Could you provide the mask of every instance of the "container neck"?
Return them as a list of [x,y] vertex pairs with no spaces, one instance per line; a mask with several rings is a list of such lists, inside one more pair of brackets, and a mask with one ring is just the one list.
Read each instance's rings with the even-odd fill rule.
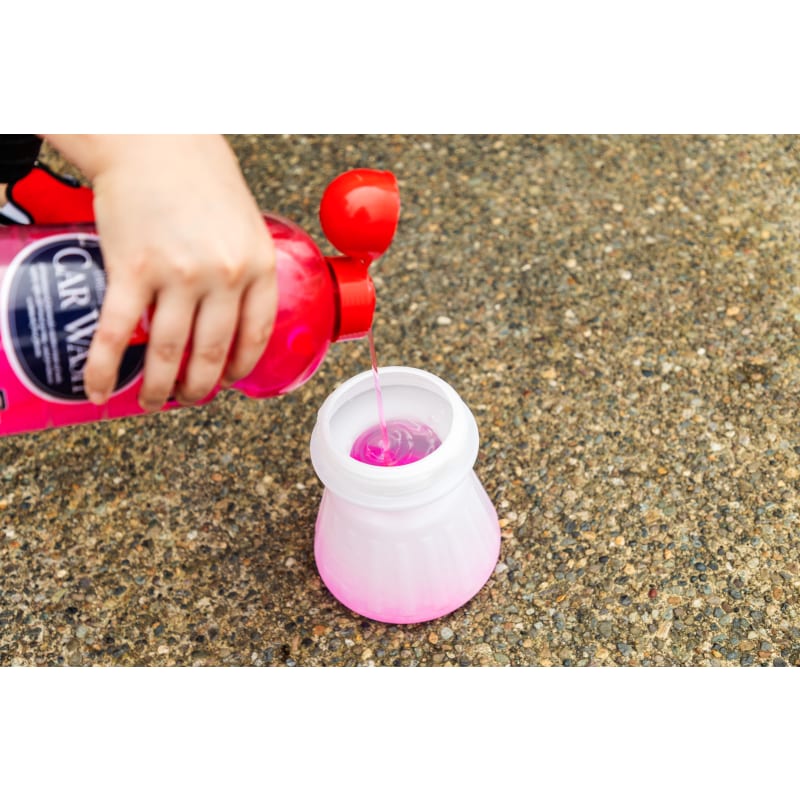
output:
[[349,502],[368,508],[391,510],[416,507],[444,496],[468,478],[477,457],[479,440],[477,426],[473,415],[452,387],[431,373],[407,367],[387,367],[380,370],[381,384],[387,416],[412,418],[429,423],[441,440],[440,446],[423,459],[403,466],[387,467],[367,464],[350,457],[350,450],[354,441],[369,425],[376,412],[376,405],[372,372],[365,372],[345,382],[328,398],[320,409],[311,439],[311,457],[317,475],[329,491]]

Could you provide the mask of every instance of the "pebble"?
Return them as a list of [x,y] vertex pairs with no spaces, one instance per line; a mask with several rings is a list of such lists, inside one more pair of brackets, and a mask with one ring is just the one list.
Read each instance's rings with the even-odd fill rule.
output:
[[598,631],[602,636],[607,637],[611,636],[613,632],[613,627],[611,623],[612,622],[604,621],[598,625]]

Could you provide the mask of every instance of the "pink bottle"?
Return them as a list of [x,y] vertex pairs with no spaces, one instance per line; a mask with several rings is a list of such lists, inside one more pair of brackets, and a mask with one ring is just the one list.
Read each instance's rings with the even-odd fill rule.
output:
[[[105,277],[99,239],[92,224],[53,224],[45,226],[0,226],[0,436],[141,414],[137,400],[146,350],[148,317],[143,318],[123,359],[116,390],[101,408],[88,402],[83,385],[83,369],[105,291]],[[325,189],[319,214],[325,235],[345,256],[324,257],[307,233],[288,220],[272,215],[264,215],[276,248],[278,306],[274,329],[267,347],[255,369],[232,387],[253,398],[285,394],[307,381],[318,368],[332,342],[365,336],[371,326],[375,303],[374,287],[368,272],[368,266],[388,248],[399,219],[399,191],[392,173],[355,169],[338,177]],[[218,386],[203,402],[209,402],[219,390]],[[163,409],[180,406],[172,400]]]

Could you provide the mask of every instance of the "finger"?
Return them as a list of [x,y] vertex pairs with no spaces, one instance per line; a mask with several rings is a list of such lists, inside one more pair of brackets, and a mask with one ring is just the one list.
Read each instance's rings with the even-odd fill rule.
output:
[[190,355],[183,378],[177,389],[177,399],[184,404],[196,403],[206,397],[219,382],[234,338],[239,310],[239,294],[231,291],[223,292],[218,291],[206,296],[202,301],[195,317]]
[[149,341],[146,353],[144,377],[139,396],[139,404],[146,411],[154,411],[162,408],[173,391],[185,348],[189,338],[194,319],[196,300],[179,289],[162,291],[157,297],[156,306],[151,323]]
[[277,307],[277,282],[274,271],[257,278],[247,289],[242,300],[237,334],[233,350],[224,373],[223,385],[228,386],[249,374],[255,366],[265,350],[274,325]]
[[109,282],[100,313],[98,323],[88,353],[84,374],[84,385],[90,401],[96,404],[104,404],[115,389],[121,360],[130,342],[130,338],[141,318],[151,299],[150,293],[140,285],[133,282],[117,280]]

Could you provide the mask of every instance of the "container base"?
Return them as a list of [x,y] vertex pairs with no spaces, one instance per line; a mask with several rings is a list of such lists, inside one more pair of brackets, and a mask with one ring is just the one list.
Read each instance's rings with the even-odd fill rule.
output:
[[373,612],[368,606],[345,599],[348,594],[338,586],[334,577],[326,574],[324,569],[318,567],[318,571],[324,584],[333,597],[344,606],[360,616],[382,623],[408,625],[427,622],[447,616],[465,605],[478,595],[493,573],[499,556],[499,529],[498,531],[498,548],[485,573],[474,588],[450,599],[446,604],[436,607],[430,607],[422,606],[411,612],[405,609],[389,609],[379,612]]

